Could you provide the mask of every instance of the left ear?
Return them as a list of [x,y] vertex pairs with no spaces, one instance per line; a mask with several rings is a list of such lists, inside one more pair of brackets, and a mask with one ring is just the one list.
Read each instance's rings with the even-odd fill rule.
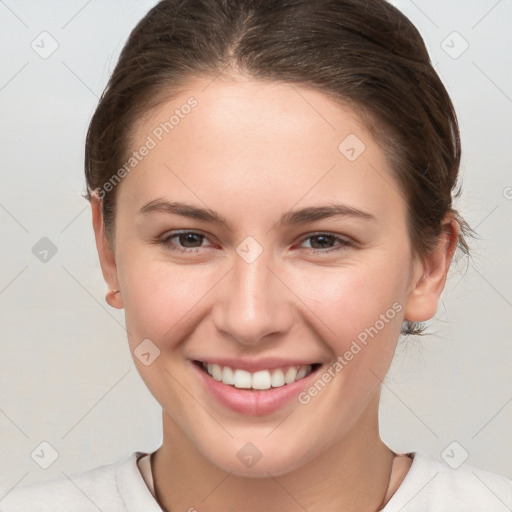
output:
[[408,297],[403,320],[414,322],[423,322],[433,318],[436,313],[439,299],[444,288],[452,259],[457,246],[459,231],[459,225],[453,214],[449,213],[444,218],[442,224],[442,231],[437,246],[434,251],[428,254],[422,262],[417,261],[417,269],[414,276],[414,286]]

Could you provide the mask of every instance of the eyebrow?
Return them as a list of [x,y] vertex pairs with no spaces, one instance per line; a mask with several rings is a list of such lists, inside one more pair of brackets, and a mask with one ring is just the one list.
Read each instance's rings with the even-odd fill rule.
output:
[[[342,204],[331,203],[327,205],[306,207],[302,209],[292,210],[283,214],[277,224],[284,226],[285,225],[303,224],[336,216],[350,217],[365,220],[376,220],[374,215],[351,206]],[[214,223],[223,224],[229,228],[229,222],[221,215],[207,208],[204,208],[177,201],[169,201],[159,198],[149,202],[140,209],[140,213],[144,215],[156,212],[178,215]]]

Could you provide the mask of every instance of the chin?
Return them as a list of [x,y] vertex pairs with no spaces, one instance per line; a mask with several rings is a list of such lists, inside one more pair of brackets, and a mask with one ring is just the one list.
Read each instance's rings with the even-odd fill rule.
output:
[[232,453],[230,449],[227,449],[221,453],[215,454],[204,453],[212,464],[227,472],[240,477],[259,478],[278,477],[291,472],[301,467],[305,463],[304,452],[300,458],[297,453],[287,455],[284,450],[280,454],[279,450],[268,450],[271,452],[266,455],[258,450],[254,445],[248,443],[241,448],[237,449],[235,457],[230,456],[226,457],[226,453]]

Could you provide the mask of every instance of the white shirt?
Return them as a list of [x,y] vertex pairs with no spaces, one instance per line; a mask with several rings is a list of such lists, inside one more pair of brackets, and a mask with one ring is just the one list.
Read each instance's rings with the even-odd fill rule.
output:
[[[0,511],[5,512],[109,512],[162,512],[152,493],[152,479],[147,454],[140,452],[136,452],[116,463],[104,465],[72,476],[24,486],[19,486],[10,491],[0,492]],[[405,478],[382,512],[504,512],[512,509],[512,480],[465,464],[456,470],[451,468],[445,463],[416,452],[411,452],[413,462]],[[200,511],[202,506],[199,496],[196,503],[191,503],[190,507]]]

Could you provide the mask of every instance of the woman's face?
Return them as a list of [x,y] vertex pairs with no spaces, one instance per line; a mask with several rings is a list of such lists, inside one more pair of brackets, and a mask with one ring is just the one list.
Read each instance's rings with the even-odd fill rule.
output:
[[[163,408],[164,423],[183,433],[204,457],[223,469],[243,475],[285,474],[359,434],[363,426],[375,425],[380,386],[391,362],[404,316],[414,316],[414,291],[425,270],[413,257],[406,227],[406,202],[381,150],[353,113],[318,92],[304,87],[258,81],[240,77],[194,80],[183,92],[147,115],[134,130],[132,150],[136,151],[117,190],[114,260],[109,271],[104,253],[102,263],[110,284],[121,290],[114,304],[125,308],[129,342],[136,366],[148,387]],[[200,362],[219,365],[210,367],[212,378]]]

